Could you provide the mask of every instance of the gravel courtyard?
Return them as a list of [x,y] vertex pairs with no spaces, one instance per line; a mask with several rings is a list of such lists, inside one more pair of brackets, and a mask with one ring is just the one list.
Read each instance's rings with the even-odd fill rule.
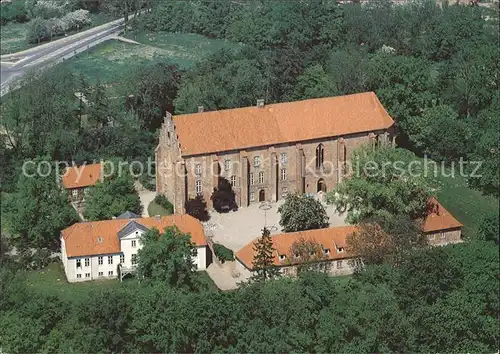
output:
[[[267,203],[270,208],[267,212],[263,210],[262,204],[254,204],[245,208],[241,208],[237,211],[220,214],[216,212],[211,212],[211,218],[206,224],[205,228],[213,233],[213,239],[216,243],[220,243],[236,252],[244,246],[261,235],[261,231],[265,225],[269,228],[272,234],[281,233],[281,228],[279,224],[280,215],[277,208],[284,202],[280,201],[276,203]],[[333,206],[324,204],[329,220],[331,226],[340,226],[345,224],[345,215],[340,215],[334,212]]]

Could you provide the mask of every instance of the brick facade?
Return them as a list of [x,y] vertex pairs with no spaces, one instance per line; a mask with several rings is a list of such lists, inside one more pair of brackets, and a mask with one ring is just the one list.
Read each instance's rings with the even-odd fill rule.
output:
[[[237,206],[242,207],[262,201],[277,201],[284,198],[288,193],[314,193],[333,189],[342,179],[345,174],[344,165],[349,159],[353,150],[363,144],[390,143],[393,121],[381,105],[373,92],[354,95],[278,104],[268,106],[242,108],[230,110],[200,113],[173,117],[168,112],[160,131],[159,143],[156,150],[157,192],[165,195],[173,203],[176,213],[183,213],[186,200],[199,194],[203,196],[208,206],[212,207],[211,196],[221,177],[226,179],[232,184]],[[247,126],[237,124],[238,120],[244,121]]]
[[[294,192],[313,194],[321,190],[331,190],[340,182],[344,174],[342,168],[344,161],[348,160],[353,150],[363,144],[381,142],[390,143],[389,131],[383,130],[300,142],[280,144],[235,151],[228,151],[192,156],[182,156],[179,148],[180,144],[171,115],[167,114],[160,130],[160,142],[156,150],[157,178],[157,192],[165,195],[173,203],[176,213],[183,213],[185,201],[201,193],[210,208],[213,189],[218,186],[219,176],[225,178],[230,182],[234,182],[233,189],[236,195],[236,203],[240,208],[262,201],[277,201]],[[322,163],[316,168],[317,149],[322,149],[323,155]]]

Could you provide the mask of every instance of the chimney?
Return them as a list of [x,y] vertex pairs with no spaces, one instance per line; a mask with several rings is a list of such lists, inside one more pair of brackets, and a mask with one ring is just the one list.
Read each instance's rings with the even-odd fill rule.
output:
[[261,108],[264,107],[265,103],[264,105],[264,99],[258,99],[257,102],[257,107]]
[[202,105],[197,107],[198,111],[198,113],[200,113],[204,112],[204,108]]

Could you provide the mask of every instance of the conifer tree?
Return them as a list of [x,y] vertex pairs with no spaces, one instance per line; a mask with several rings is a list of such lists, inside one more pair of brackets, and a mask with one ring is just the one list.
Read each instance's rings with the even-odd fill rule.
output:
[[253,251],[254,249],[254,256],[253,263],[254,273],[251,279],[253,281],[260,282],[279,277],[280,273],[278,268],[274,264],[274,259],[273,254],[274,250],[270,233],[269,229],[265,227],[262,231],[262,235],[254,244]]

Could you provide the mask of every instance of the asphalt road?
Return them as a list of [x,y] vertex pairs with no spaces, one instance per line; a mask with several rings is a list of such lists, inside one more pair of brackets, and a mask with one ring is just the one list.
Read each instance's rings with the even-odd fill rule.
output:
[[0,57],[1,66],[0,70],[1,96],[8,92],[9,88],[15,86],[18,79],[31,70],[44,68],[58,63],[92,47],[117,35],[123,30],[124,25],[122,20],[117,20],[107,24],[78,33],[25,51],[4,55]]

